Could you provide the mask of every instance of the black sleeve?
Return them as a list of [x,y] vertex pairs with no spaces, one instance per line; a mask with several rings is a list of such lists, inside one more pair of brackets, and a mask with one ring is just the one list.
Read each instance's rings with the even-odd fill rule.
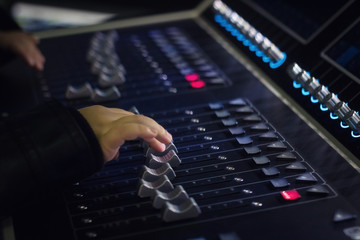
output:
[[24,204],[22,201],[30,199],[38,194],[55,189],[58,190],[64,186],[75,182],[94,173],[102,168],[104,160],[102,152],[94,134],[86,121],[77,110],[66,108],[56,101],[51,101],[40,106],[27,113],[9,120],[0,124],[0,142],[1,146],[0,157],[0,215],[9,215],[14,210]]
[[1,8],[0,9],[0,31],[15,30],[20,30],[20,28],[19,26],[13,19],[7,11]]
[[[0,31],[8,31],[21,30],[21,29],[18,24],[14,21],[8,12],[0,7]],[[16,55],[13,52],[6,50],[0,48],[0,67],[4,65],[10,61],[10,60],[14,59]]]

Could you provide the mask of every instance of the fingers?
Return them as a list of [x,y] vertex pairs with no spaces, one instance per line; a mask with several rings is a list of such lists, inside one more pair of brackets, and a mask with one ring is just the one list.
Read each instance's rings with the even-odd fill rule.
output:
[[24,40],[24,44],[20,46],[17,46],[17,50],[16,50],[25,60],[29,66],[33,67],[41,72],[44,68],[45,58],[40,51],[37,46],[38,42],[39,44],[39,39],[36,37],[32,35],[27,34],[25,39]]
[[37,37],[33,35],[31,35],[29,34],[30,37],[35,44],[39,44],[40,43],[40,39]]
[[130,112],[120,109],[103,107],[105,106],[96,105],[80,109],[79,111],[89,124],[97,138],[103,152],[105,162],[112,160],[119,154],[119,148],[123,145],[125,141],[140,138],[149,143],[150,147],[157,151],[161,152],[165,150],[165,144],[172,142],[172,136],[164,128],[151,118],[141,115],[136,115]]
[[[124,117],[113,123],[116,125],[122,125],[127,123],[131,123],[136,124],[135,126],[148,128],[147,130],[143,129],[144,132],[137,132],[140,134],[142,133],[146,134],[149,130],[154,134],[156,139],[161,142],[164,143],[168,143],[172,141],[172,136],[160,125],[157,122],[150,118],[142,115],[130,115],[125,117]],[[142,136],[143,135],[138,135],[138,137],[143,138],[141,139],[147,140],[146,135]]]
[[125,141],[140,138],[149,143],[150,147],[159,152],[165,151],[165,144],[172,142],[172,136],[165,129],[150,118],[140,115],[130,115],[124,117],[120,119],[114,123],[112,128],[102,137],[103,146],[105,161],[109,161],[115,157],[121,145],[123,145]]
[[33,67],[38,70],[41,71],[44,69],[45,58],[37,48],[33,48],[35,49],[27,49],[23,51],[19,52],[19,53],[24,59],[29,66]]
[[28,65],[40,71],[44,69],[45,58],[40,51],[37,46],[39,42],[38,38],[32,35],[19,31],[11,31],[7,32],[0,32],[0,37],[1,39],[0,43],[0,47],[10,50],[22,57]]

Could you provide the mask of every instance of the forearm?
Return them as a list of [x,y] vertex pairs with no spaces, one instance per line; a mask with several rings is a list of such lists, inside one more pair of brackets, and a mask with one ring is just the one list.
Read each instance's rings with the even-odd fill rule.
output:
[[10,120],[0,126],[1,131],[0,140],[2,147],[0,158],[0,216],[3,211],[7,211],[8,214],[21,203],[23,196],[32,196],[38,192],[44,192],[48,189],[59,189],[63,186],[77,181],[101,169],[103,162],[102,152],[97,142],[95,137],[86,122],[76,110],[70,111],[59,104],[60,103],[53,102],[41,106],[26,114]]

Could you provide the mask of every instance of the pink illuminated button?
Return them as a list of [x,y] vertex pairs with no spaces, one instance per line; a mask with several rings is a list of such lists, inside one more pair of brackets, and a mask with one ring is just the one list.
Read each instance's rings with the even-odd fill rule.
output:
[[199,75],[197,74],[187,74],[186,76],[185,74],[185,79],[190,82],[196,81],[199,80]]
[[295,190],[282,191],[280,192],[282,196],[285,200],[295,200],[301,198],[301,195],[294,189]]
[[205,86],[205,82],[200,80],[191,82],[190,83],[193,88],[203,88]]

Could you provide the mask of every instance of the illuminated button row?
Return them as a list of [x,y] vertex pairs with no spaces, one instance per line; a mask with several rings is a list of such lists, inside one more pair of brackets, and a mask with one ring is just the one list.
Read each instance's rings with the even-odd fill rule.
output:
[[282,51],[266,37],[252,26],[245,20],[221,1],[219,0],[215,0],[213,4],[214,9],[220,14],[215,14],[214,20],[234,36],[238,41],[242,42],[244,46],[248,47],[250,51],[254,52],[256,56],[262,58],[263,62],[269,63],[270,68],[274,69],[279,67],[285,62],[286,58],[286,53]]
[[301,89],[301,93],[305,96],[311,96],[310,100],[313,103],[320,103],[320,111],[330,111],[330,118],[334,120],[339,119],[341,128],[350,128],[352,129],[351,133],[352,137],[356,138],[360,137],[360,117],[358,113],[353,110],[349,108],[348,104],[340,100],[337,95],[329,91],[327,87],[319,83],[319,81],[315,78],[310,76],[310,74],[301,68],[297,63],[293,63],[293,64],[289,66],[287,70],[289,75],[293,80],[293,88]]

